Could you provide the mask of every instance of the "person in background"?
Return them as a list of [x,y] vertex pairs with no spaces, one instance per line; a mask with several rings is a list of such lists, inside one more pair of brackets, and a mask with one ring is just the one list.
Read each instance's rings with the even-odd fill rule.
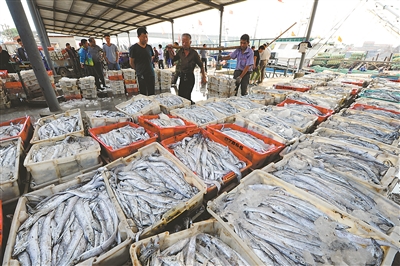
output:
[[[103,86],[104,89],[106,86],[105,82],[101,55],[102,57],[102,50],[96,43],[95,39],[92,37],[90,38],[89,39],[89,48],[88,46],[89,51],[92,56],[94,64],[94,66],[97,76],[94,78],[99,79],[99,80]],[[97,88],[100,89],[100,88],[101,87]]]
[[[200,51],[201,59],[201,60],[204,65],[205,71],[207,74],[207,62],[208,64],[207,58],[208,54],[207,50],[202,50]],[[203,44],[203,48],[206,48],[206,44]]]
[[167,51],[165,55],[166,56],[166,60],[167,68],[171,68],[173,65],[173,59],[175,55],[175,51],[173,50],[172,45],[167,45],[166,50]]
[[20,61],[29,61],[29,59],[23,44],[22,40],[19,38],[18,37],[17,42],[21,47],[20,46],[17,50],[18,59],[19,57]]
[[146,43],[148,43],[148,31],[144,28],[138,28],[137,33],[138,39],[140,41],[133,45],[129,48],[130,66],[136,70],[139,86],[140,93],[144,95],[155,95],[155,77],[154,70],[152,66],[152,60],[154,53],[152,47]]
[[86,38],[81,40],[81,45],[82,45],[79,51],[79,53],[81,68],[84,69],[86,77],[87,76],[93,76],[95,79],[95,83],[98,91],[100,88],[100,84],[94,65],[93,59],[88,47],[89,47],[89,43]]
[[200,58],[198,53],[191,47],[191,35],[185,32],[182,36],[182,49],[180,49],[174,57],[173,61],[181,60],[180,82],[179,87],[178,95],[186,99],[190,100],[193,105],[195,103],[191,99],[191,95],[195,82],[194,69],[197,64],[201,68],[202,82],[204,85],[206,82],[206,75]]
[[[180,62],[182,61],[178,60],[176,61],[174,61],[175,69],[174,79],[172,85],[176,90],[176,84],[180,74],[181,63]],[[178,42],[174,42],[174,47],[178,47],[179,47],[179,43]],[[178,48],[175,49],[175,54],[177,54],[179,50]]]
[[70,43],[66,43],[66,48],[65,48],[70,59],[72,64],[75,75],[79,78],[82,77],[82,73],[79,61],[79,56],[74,47],[71,47]]
[[158,64],[159,69],[164,69],[164,52],[162,48],[162,46],[160,43],[159,45],[158,53],[159,57],[158,55],[159,59]]
[[233,52],[226,56],[218,56],[218,61],[225,60],[233,59],[237,59],[237,63],[233,78],[236,79],[236,90],[238,90],[238,87],[241,86],[241,95],[243,96],[247,94],[247,88],[249,83],[250,75],[252,71],[254,64],[254,54],[252,50],[249,46],[249,34],[243,34],[240,39],[240,47]]
[[106,42],[103,46],[104,56],[108,66],[109,71],[110,70],[119,70],[121,69],[119,63],[119,52],[117,46],[111,43],[110,40],[110,36],[109,34],[105,34],[104,37],[106,41]]
[[260,76],[258,82],[258,83],[262,83],[264,79],[265,75],[265,69],[271,54],[271,50],[268,47],[268,43],[264,43],[263,45],[265,49],[260,55]]
[[13,73],[15,72],[13,68],[9,63],[10,62],[14,61],[13,60],[7,51],[3,49],[2,45],[0,45],[0,70],[7,70],[8,73]]
[[157,50],[156,47],[153,47],[154,55],[152,62],[152,65],[154,69],[156,65],[157,64],[159,59],[159,55]]
[[252,49],[254,53],[254,59],[255,65],[254,63],[253,71],[250,78],[250,85],[256,85],[257,80],[258,81],[260,74],[260,69],[259,65],[260,61],[260,55],[265,49],[266,48],[262,45],[257,49],[259,50],[254,50],[256,46],[252,46]]

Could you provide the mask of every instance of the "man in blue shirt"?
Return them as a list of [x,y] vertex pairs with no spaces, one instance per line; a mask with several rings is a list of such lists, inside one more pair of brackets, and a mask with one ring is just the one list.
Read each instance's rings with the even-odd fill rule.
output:
[[217,60],[222,60],[237,59],[237,63],[233,78],[236,79],[236,90],[238,90],[238,87],[241,86],[241,95],[243,96],[247,94],[247,89],[249,82],[250,75],[253,69],[254,61],[254,53],[249,46],[249,34],[243,34],[240,39],[240,47],[230,54],[226,56],[219,56]]

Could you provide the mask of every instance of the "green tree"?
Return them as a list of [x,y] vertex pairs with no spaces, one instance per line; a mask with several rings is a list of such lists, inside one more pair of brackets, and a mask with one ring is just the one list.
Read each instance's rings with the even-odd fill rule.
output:
[[1,30],[2,28],[1,35],[3,36],[4,40],[8,41],[12,41],[14,37],[16,37],[18,36],[18,32],[16,28],[10,28],[10,26],[6,24],[0,24]]

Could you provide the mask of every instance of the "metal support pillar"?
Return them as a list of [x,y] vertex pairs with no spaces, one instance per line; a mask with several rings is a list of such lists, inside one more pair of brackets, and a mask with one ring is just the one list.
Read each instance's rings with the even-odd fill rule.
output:
[[222,38],[222,32],[223,16],[224,9],[225,8],[221,7],[220,12],[220,24],[219,35],[219,39],[218,46],[221,46]]
[[128,37],[128,42],[130,48],[131,46],[130,34],[129,30],[127,33]]
[[45,55],[45,61],[46,59],[48,65],[53,72],[53,75],[57,75],[57,74],[53,65],[50,54],[47,48],[48,47],[50,47],[50,43],[46,32],[40,16],[38,11],[32,0],[28,0],[27,3],[36,29]]
[[14,23],[23,42],[31,64],[40,86],[43,91],[44,97],[51,112],[55,112],[62,111],[56,97],[54,90],[51,85],[49,78],[38,49],[32,32],[25,13],[24,9],[22,5],[21,0],[6,0],[11,16],[13,17]]
[[174,22],[172,19],[171,23],[172,33],[172,45],[175,41],[174,34]]
[[[318,0],[314,0],[313,8],[312,10],[310,19],[307,32],[306,41],[308,42],[310,38],[311,33],[314,20],[316,11],[317,10]],[[299,66],[298,71],[301,71],[302,69],[305,57],[305,53],[302,53],[300,62]]]
[[120,50],[119,46],[120,48],[119,43],[118,33],[116,36],[117,42],[117,46],[119,51]]

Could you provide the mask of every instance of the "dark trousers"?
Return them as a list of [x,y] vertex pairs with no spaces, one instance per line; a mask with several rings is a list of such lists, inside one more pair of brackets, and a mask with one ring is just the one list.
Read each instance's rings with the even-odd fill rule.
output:
[[100,81],[103,85],[105,88],[105,82],[104,75],[103,71],[102,64],[101,62],[96,62],[94,65],[96,73]]
[[201,58],[202,63],[204,63],[204,68],[206,73],[207,71],[207,65],[208,61],[207,63],[207,58]]
[[257,80],[261,83],[262,83],[265,77],[265,70],[267,62],[267,60],[261,60],[260,63],[260,73],[259,80]]
[[158,63],[159,70],[160,69],[164,69],[164,61],[163,60],[159,60]]
[[100,90],[100,85],[99,78],[97,74],[97,72],[94,66],[91,66],[85,65],[85,75],[88,76],[93,76],[95,79],[95,84],[98,90],[99,88]]
[[[243,77],[240,84],[236,87],[236,89],[238,92],[238,88],[240,85],[241,89],[241,95],[243,96],[247,94],[247,89],[249,82],[251,72],[248,71]],[[236,70],[235,69],[233,78],[235,79],[241,75],[242,71],[243,70]],[[236,93],[237,96],[237,92]]]
[[180,75],[180,79],[179,90],[178,95],[182,97],[191,101],[193,105],[193,101],[191,99],[191,95],[195,82],[195,78],[194,73],[181,73]]
[[140,75],[142,76],[138,76],[139,88],[140,94],[147,95],[154,95],[155,93],[155,77],[152,75]]

